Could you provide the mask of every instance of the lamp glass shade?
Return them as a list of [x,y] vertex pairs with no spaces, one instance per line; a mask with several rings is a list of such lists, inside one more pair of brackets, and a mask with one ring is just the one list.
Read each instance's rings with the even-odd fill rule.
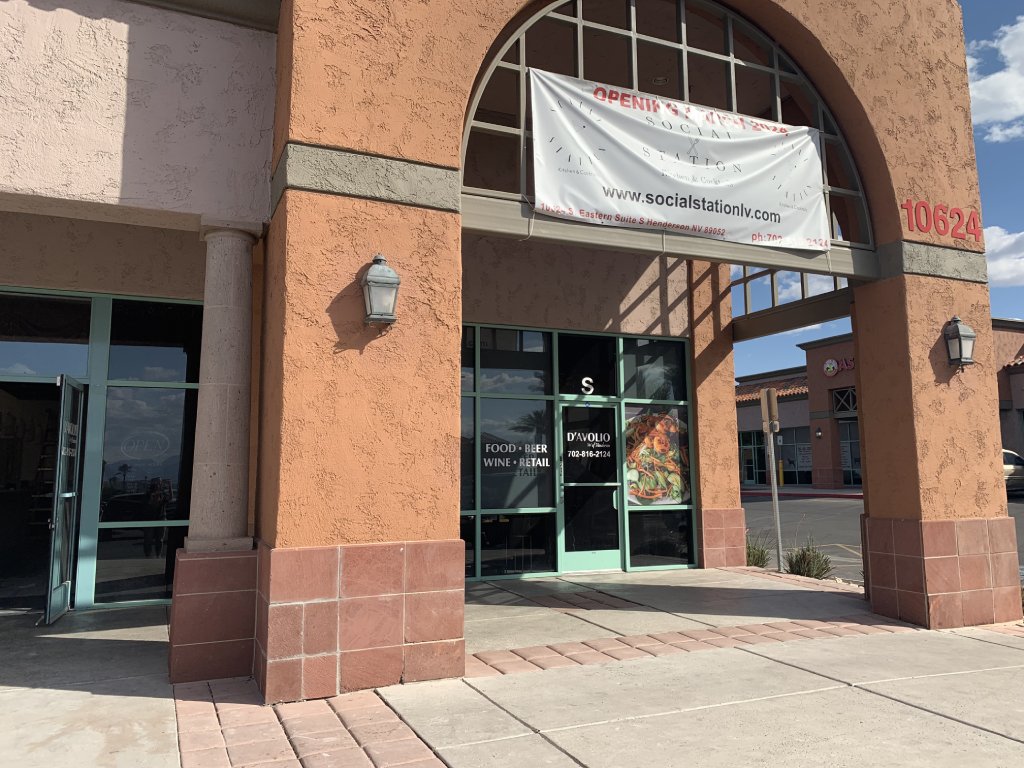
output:
[[386,261],[382,255],[377,254],[362,280],[367,323],[390,323],[396,320],[395,310],[400,279],[396,272],[387,265]]
[[959,364],[961,357],[961,340],[958,335],[951,336],[947,335],[946,340],[949,360],[951,364]]
[[962,321],[958,316],[954,316],[945,327],[943,333],[947,346],[947,350],[950,364],[961,366],[974,364],[973,355],[974,346],[977,335],[972,328]]
[[962,336],[961,341],[961,364],[973,363],[973,353],[975,342],[975,336],[973,333],[969,336]]

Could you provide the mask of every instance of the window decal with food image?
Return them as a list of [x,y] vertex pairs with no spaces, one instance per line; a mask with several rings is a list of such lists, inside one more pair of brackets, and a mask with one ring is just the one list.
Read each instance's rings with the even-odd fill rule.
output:
[[648,407],[627,407],[625,436],[628,501],[634,505],[657,505],[684,504],[690,502],[689,461],[687,450],[688,439],[685,419],[679,420],[679,408]]

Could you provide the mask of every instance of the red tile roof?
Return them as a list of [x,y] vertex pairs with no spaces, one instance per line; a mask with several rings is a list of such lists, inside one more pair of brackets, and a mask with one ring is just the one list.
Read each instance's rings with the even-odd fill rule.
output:
[[760,399],[760,390],[768,388],[776,388],[778,397],[808,394],[807,375],[776,380],[740,385],[736,386],[736,399],[737,403],[756,401]]

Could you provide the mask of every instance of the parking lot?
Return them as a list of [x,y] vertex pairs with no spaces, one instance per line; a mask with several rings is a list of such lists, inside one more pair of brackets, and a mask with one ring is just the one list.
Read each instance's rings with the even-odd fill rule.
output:
[[[835,569],[834,576],[844,580],[863,583],[859,516],[863,510],[863,500],[854,498],[782,498],[780,504],[783,551],[806,544],[809,536],[831,558]],[[744,497],[743,504],[746,511],[746,524],[752,536],[764,530],[768,535],[774,568],[774,524],[770,499],[759,497]],[[1009,513],[1016,521],[1018,550],[1024,563],[1024,492],[1009,497]]]

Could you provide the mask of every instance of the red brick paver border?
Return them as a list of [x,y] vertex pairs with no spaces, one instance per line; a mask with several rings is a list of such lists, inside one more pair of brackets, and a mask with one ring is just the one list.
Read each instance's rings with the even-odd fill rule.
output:
[[678,653],[734,648],[770,643],[922,631],[922,629],[869,614],[865,614],[830,621],[810,620],[783,621],[732,627],[714,627],[641,635],[621,636],[516,649],[480,652],[467,656],[465,677],[472,678],[614,662],[658,657]]
[[250,678],[178,685],[174,687],[182,768],[444,768],[443,764],[423,741],[371,690],[324,699],[265,706],[254,682]]

